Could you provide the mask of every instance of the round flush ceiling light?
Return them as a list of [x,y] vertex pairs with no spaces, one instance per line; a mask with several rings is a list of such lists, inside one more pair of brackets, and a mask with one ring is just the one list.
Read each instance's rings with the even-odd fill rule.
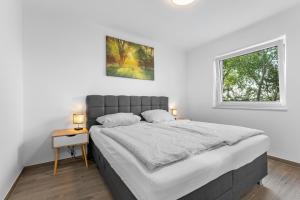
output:
[[190,4],[194,2],[194,0],[172,0],[173,3],[177,5],[184,6]]

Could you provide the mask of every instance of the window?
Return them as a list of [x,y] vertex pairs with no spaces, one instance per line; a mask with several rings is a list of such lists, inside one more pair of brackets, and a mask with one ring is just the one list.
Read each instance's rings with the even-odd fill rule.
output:
[[214,106],[217,108],[228,108],[251,109],[279,109],[283,110],[287,109],[286,105],[285,60],[285,37],[281,37],[281,38],[230,53],[220,56],[215,59],[215,93]]

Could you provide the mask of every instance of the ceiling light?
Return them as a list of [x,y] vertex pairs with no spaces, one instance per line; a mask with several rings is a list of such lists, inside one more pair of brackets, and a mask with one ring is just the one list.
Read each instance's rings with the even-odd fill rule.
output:
[[182,6],[190,4],[195,1],[193,0],[172,0],[172,1],[174,4]]

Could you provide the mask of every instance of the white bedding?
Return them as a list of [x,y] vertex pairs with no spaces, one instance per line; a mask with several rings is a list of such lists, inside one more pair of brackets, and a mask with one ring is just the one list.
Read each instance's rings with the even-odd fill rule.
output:
[[208,136],[212,137],[212,136],[221,140],[225,142],[224,143],[228,145],[232,145],[240,141],[256,135],[261,134],[264,132],[256,129],[252,129],[244,127],[229,125],[211,123],[195,121],[187,120],[177,120],[175,121],[163,123],[171,127],[174,127],[182,130],[186,130],[200,134],[204,136]]
[[228,145],[232,145],[244,139],[263,133],[263,131],[259,130],[236,126],[209,123],[186,120],[173,120],[173,121],[161,123],[149,123],[143,122],[125,126],[120,126],[102,129],[102,133],[116,141],[122,145],[141,161],[149,170],[154,170],[172,163],[188,158],[189,156],[193,156],[208,150],[214,149],[221,146]]
[[117,172],[123,181],[137,198],[143,200],[172,200],[177,199],[191,192],[231,170],[236,169],[248,163],[249,163],[269,149],[270,143],[269,138],[264,135],[259,135],[251,137],[231,146],[224,146],[214,150],[204,152],[200,154],[179,162],[164,167],[156,171],[152,172],[145,168],[143,164],[125,148],[101,132],[101,127],[95,126],[90,130],[92,139],[116,172]]
[[150,170],[154,170],[164,166],[186,158],[217,146],[223,145],[224,140],[208,135],[204,135],[189,131],[171,127],[166,124],[140,123],[128,126],[120,126],[112,128],[103,128],[102,133],[123,145],[123,146],[135,156]]

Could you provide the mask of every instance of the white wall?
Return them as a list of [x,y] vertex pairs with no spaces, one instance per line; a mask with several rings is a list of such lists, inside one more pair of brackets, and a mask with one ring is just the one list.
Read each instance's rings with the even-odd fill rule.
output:
[[[95,25],[94,22],[86,22],[79,19],[51,14],[35,11],[25,6],[24,15],[24,125],[25,144],[24,155],[25,164],[28,165],[45,162],[53,160],[53,151],[51,147],[51,132],[56,129],[60,129],[72,127],[71,118],[72,111],[77,111],[84,110],[85,100],[85,96],[89,94],[136,95],[159,95],[170,96],[170,104],[176,104],[179,112],[183,115],[185,103],[186,74],[185,65],[186,58],[183,52],[177,51],[170,47],[148,40],[118,31],[111,30]],[[105,35],[109,35],[119,37],[127,40],[152,46],[155,48],[155,81],[148,81],[105,76]],[[66,151],[63,157],[67,156]]]
[[[275,156],[300,163],[300,147],[299,143],[300,139],[299,123],[300,109],[300,95],[299,91],[300,81],[299,77],[300,71],[299,62],[300,48],[300,28],[299,24],[300,14],[300,7],[296,7],[292,9],[244,29],[212,42],[208,43],[188,52],[188,116],[194,119],[213,122],[241,125],[261,129],[265,131],[271,138],[272,144],[269,154]],[[239,110],[221,109],[212,109],[213,97],[213,61],[214,57],[231,51],[276,38],[286,33],[287,39],[287,98],[288,112],[268,111]]]
[[1,126],[0,153],[1,151],[0,190],[0,199],[4,199],[4,198],[22,169],[21,157],[20,154],[22,146],[22,68],[22,13],[21,2],[18,0],[1,0],[0,3],[0,60],[0,92],[1,96],[0,101],[0,108],[1,112],[0,116]]

